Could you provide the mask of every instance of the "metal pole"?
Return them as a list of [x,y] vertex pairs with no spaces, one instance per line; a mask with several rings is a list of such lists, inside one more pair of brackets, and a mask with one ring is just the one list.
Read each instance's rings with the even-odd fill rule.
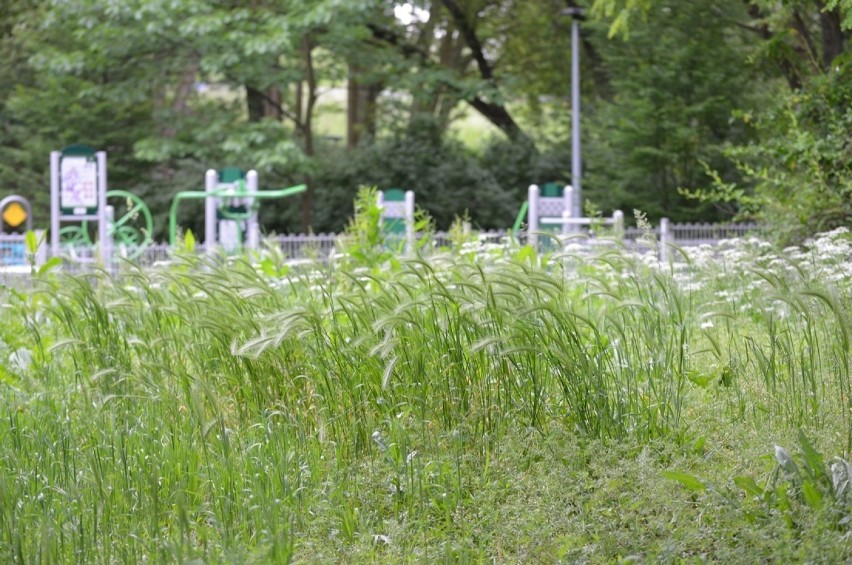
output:
[[60,214],[60,166],[61,152],[57,151],[50,152],[50,160],[51,180],[50,184],[51,194],[51,215],[50,238],[50,248],[51,256],[58,256],[60,251],[60,238],[59,236],[60,222],[59,218]]
[[[563,189],[563,197],[564,201],[563,208],[563,219],[567,217],[583,217],[581,216],[575,216],[575,204],[573,187],[570,185],[566,185]],[[575,227],[567,222],[562,223],[562,235],[567,236],[572,231],[574,231]]]
[[540,187],[534,184],[529,186],[528,191],[528,228],[527,230],[528,242],[534,249],[537,248],[537,233],[539,226],[539,201]]
[[413,191],[410,190],[405,192],[404,206],[406,242],[406,255],[409,256],[413,255],[415,243],[414,221],[415,207],[415,196]]
[[670,222],[668,218],[661,218],[660,223],[660,233],[659,256],[660,262],[668,265],[670,238]]
[[579,38],[579,22],[580,16],[572,14],[572,79],[571,108],[572,130],[572,165],[571,169],[574,206],[573,217],[582,217],[582,203],[581,180],[582,176],[580,126],[581,111],[580,106],[580,61]]
[[[253,210],[250,217],[246,222],[246,248],[251,249],[255,249],[259,248],[260,236],[260,232],[258,216],[258,211],[255,207],[255,198],[248,198],[244,200],[246,206]],[[246,176],[246,190],[254,193],[258,192],[259,187],[258,174],[256,170],[249,170]]]
[[[106,205],[101,216],[104,226],[103,234],[105,234],[103,239],[99,239],[98,244],[101,256],[101,259],[106,267],[111,267],[114,247],[113,234],[113,227],[115,218],[114,207]],[[99,224],[99,234],[102,232]]]
[[[217,214],[218,202],[216,197],[208,196],[205,200],[205,245],[206,251],[210,253],[214,252],[217,244],[217,234],[218,230],[217,221]],[[205,189],[207,193],[215,192],[218,187],[218,175],[217,171],[213,169],[209,169],[205,174]]]
[[108,190],[107,167],[107,153],[103,151],[96,152],[97,174],[98,222],[98,246],[101,263],[107,266],[111,259],[111,246],[108,241],[109,236],[106,215],[106,210],[107,202],[106,193]]

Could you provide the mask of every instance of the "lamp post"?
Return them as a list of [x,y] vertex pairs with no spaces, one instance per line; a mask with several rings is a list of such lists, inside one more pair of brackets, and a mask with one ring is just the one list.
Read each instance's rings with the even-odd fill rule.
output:
[[571,96],[572,146],[572,162],[571,171],[573,194],[573,208],[572,213],[573,217],[583,217],[581,188],[582,174],[580,128],[580,119],[581,115],[580,104],[580,60],[579,37],[579,23],[585,19],[585,9],[578,7],[569,7],[561,13],[572,17],[571,55],[572,53]]

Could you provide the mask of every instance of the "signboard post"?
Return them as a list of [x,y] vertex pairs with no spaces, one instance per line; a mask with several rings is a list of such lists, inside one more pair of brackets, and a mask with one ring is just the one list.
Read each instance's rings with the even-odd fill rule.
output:
[[51,174],[51,252],[55,257],[60,251],[60,222],[67,221],[77,222],[90,221],[97,222],[99,257],[105,264],[108,260],[108,223],[105,216],[107,184],[105,152],[95,152],[92,148],[82,145],[72,145],[60,151],[51,152],[50,158]]

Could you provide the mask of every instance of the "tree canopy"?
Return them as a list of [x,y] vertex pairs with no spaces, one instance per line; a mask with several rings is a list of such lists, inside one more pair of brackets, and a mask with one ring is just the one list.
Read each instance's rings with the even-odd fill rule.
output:
[[[666,216],[676,220],[723,219],[738,214],[784,225],[791,237],[849,222],[852,149],[849,36],[852,25],[852,0],[699,0],[673,3],[656,0],[417,0],[409,2],[382,0],[7,0],[0,8],[0,180],[3,192],[27,195],[36,205],[37,221],[47,223],[47,152],[80,141],[110,152],[110,184],[141,194],[161,221],[175,191],[200,188],[204,169],[231,165],[259,170],[264,187],[307,182],[311,188],[300,203],[279,202],[262,211],[266,227],[274,231],[337,230],[344,225],[359,185],[415,189],[419,202],[443,226],[466,209],[479,227],[508,227],[530,183],[570,179],[570,18],[563,13],[567,7],[586,7],[589,17],[581,26],[585,195],[601,209],[642,209],[652,218]],[[482,125],[460,142],[457,125],[464,116],[478,116]],[[319,121],[338,123],[332,135]]]

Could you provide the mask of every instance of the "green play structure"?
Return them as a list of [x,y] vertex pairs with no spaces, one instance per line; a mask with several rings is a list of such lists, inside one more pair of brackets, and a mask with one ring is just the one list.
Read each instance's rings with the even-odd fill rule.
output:
[[253,248],[259,244],[259,230],[257,215],[261,201],[284,198],[305,192],[308,186],[301,185],[275,190],[258,190],[258,172],[251,170],[244,174],[240,169],[226,168],[220,171],[208,170],[205,176],[205,191],[183,191],[176,193],[171,206],[169,216],[169,242],[173,247],[177,240],[178,223],[177,218],[180,203],[187,200],[205,200],[205,243],[209,249],[220,244],[226,251],[235,251],[245,246]]
[[598,223],[612,226],[615,234],[623,233],[623,212],[616,210],[611,218],[589,218],[583,216],[579,194],[568,185],[552,182],[541,185],[531,185],[528,190],[528,198],[522,205],[513,227],[513,233],[517,236],[525,217],[529,243],[535,247],[543,243],[537,235],[544,233],[558,233],[564,236],[583,233],[584,227]]
[[[137,258],[152,241],[153,223],[150,211],[139,197],[125,190],[107,190],[106,153],[81,144],[67,146],[63,150],[51,152],[50,159],[51,183],[51,248],[54,255],[58,253],[60,246],[93,246],[89,222],[97,224],[97,247],[101,259],[107,263],[115,245],[127,249],[129,258]],[[67,225],[59,227],[63,221]]]

